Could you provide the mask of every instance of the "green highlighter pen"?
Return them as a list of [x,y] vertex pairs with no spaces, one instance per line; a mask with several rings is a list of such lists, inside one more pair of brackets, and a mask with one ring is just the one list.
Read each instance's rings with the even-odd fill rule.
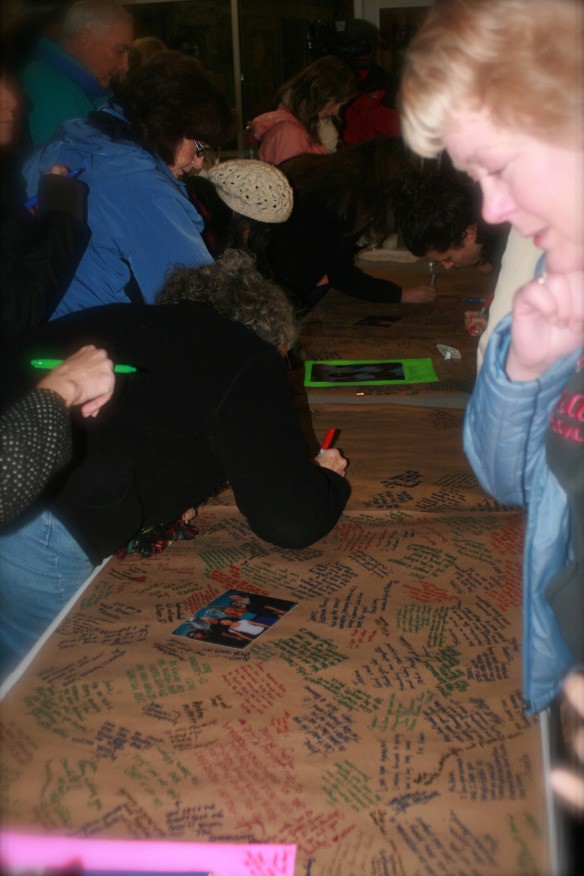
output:
[[[35,368],[47,370],[50,370],[63,363],[64,360],[60,359],[45,359],[37,358],[30,360],[30,364]],[[137,368],[133,366],[124,364],[116,364],[113,369],[114,373],[126,374],[135,373],[137,372]]]

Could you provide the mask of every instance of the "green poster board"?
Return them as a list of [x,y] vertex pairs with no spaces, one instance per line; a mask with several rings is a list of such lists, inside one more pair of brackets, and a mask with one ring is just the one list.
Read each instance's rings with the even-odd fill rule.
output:
[[421,359],[371,360],[309,360],[305,362],[305,374],[304,385],[308,387],[330,387],[352,385],[413,384],[439,381],[430,358]]

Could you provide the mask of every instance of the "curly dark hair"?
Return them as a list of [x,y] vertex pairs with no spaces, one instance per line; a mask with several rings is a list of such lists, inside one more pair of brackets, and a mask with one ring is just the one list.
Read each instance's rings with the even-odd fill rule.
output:
[[394,181],[393,194],[397,220],[405,245],[414,255],[425,256],[430,250],[445,252],[452,248],[458,248],[463,245],[467,229],[474,224],[480,224],[481,200],[480,188],[467,176],[449,168],[437,168],[428,173],[422,173],[410,166]]
[[315,198],[341,219],[345,226],[345,233],[350,236],[366,232],[371,240],[379,244],[393,231],[395,225],[391,192],[392,182],[403,166],[405,161],[403,148],[394,141],[384,137],[378,137],[356,144],[346,146],[332,154],[322,155],[305,153],[287,160],[278,166],[288,178],[294,189]]
[[278,92],[278,97],[303,124],[307,129],[313,142],[318,142],[319,113],[329,101],[344,103],[357,94],[357,86],[354,72],[344,60],[334,55],[326,55],[315,60],[285,83]]
[[157,154],[169,165],[173,164],[177,148],[183,138],[196,139],[211,145],[217,145],[231,138],[235,130],[235,117],[224,96],[209,73],[193,58],[177,51],[162,51],[157,53],[130,74],[120,87],[116,97],[135,135],[144,146]]
[[168,277],[156,298],[156,304],[169,304],[190,301],[208,304],[220,314],[247,327],[263,340],[279,349],[288,351],[296,340],[298,329],[292,306],[281,287],[266,278],[257,270],[254,259],[242,250],[228,249],[214,263],[197,268],[176,268]]

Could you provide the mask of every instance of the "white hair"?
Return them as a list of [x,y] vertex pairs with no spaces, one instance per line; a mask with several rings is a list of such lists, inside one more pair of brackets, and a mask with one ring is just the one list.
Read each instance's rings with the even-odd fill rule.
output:
[[83,30],[89,30],[93,32],[102,32],[106,30],[112,25],[120,20],[131,21],[133,16],[122,6],[114,0],[80,0],[68,9],[63,24],[62,37],[65,42],[74,38]]

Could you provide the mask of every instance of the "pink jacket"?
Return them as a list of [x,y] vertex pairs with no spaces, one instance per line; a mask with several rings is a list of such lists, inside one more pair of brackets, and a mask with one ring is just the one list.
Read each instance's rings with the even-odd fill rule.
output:
[[327,148],[320,143],[312,141],[307,130],[297,117],[281,102],[276,110],[265,113],[253,119],[249,126],[250,133],[254,136],[259,143],[258,155],[261,160],[277,165],[289,158],[304,153],[327,154]]

